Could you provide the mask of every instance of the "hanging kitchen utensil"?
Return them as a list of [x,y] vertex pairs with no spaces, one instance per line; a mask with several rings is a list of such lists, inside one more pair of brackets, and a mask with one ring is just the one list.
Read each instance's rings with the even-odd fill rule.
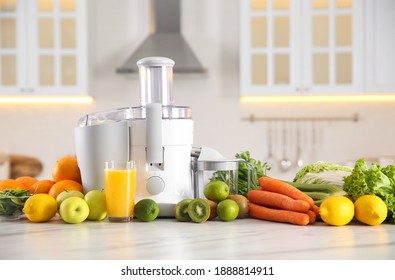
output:
[[265,161],[268,162],[269,165],[272,166],[275,160],[274,152],[273,139],[274,141],[273,125],[271,121],[270,120],[267,124],[267,137],[268,153]]
[[303,166],[304,162],[303,163],[302,152],[302,130],[301,126],[303,125],[299,121],[296,130],[296,139],[297,143],[296,148],[296,164],[299,168]]
[[316,121],[312,121],[311,124],[311,162],[315,162],[317,159],[317,123]]
[[286,123],[285,121],[283,124],[283,133],[282,137],[283,145],[282,150],[283,148],[283,157],[280,161],[280,170],[284,172],[286,172],[292,167],[292,163],[288,156],[287,150],[288,146],[287,147],[289,139],[288,139]]

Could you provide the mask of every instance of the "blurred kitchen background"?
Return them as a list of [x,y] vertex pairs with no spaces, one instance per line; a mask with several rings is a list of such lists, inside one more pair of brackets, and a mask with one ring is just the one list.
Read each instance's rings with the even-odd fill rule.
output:
[[[362,157],[391,163],[395,152],[395,35],[395,0],[180,0],[167,6],[176,9],[179,3],[180,32],[205,71],[190,72],[184,69],[174,75],[174,104],[192,107],[194,123],[194,145],[211,147],[232,158],[237,152],[248,150],[253,158],[268,162],[272,168],[270,175],[289,179],[305,164],[320,160],[347,164]],[[79,119],[87,113],[115,108],[139,105],[139,86],[138,75],[121,68],[149,34],[161,29],[163,19],[174,19],[178,13],[166,11],[162,5],[169,0],[150,1],[146,0],[0,0],[0,122],[0,180],[9,172],[6,168],[21,168],[14,172],[36,172],[38,178],[50,178],[53,164],[62,156],[75,154],[74,129]],[[163,12],[156,30],[152,15],[155,5]],[[65,97],[78,97],[56,103],[48,103],[48,96],[60,98]],[[6,165],[7,160],[15,165]]]

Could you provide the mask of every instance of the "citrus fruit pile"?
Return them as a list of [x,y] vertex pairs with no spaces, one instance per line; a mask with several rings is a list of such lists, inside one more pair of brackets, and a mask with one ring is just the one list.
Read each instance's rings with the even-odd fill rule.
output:
[[354,202],[350,199],[344,196],[333,196],[326,199],[321,204],[319,212],[321,218],[327,225],[342,226],[349,224],[354,218],[359,222],[372,226],[379,225],[384,222],[387,217],[388,212],[387,207],[383,200],[379,197],[375,195],[363,195]]
[[57,195],[64,190],[77,190],[81,192],[83,191],[80,172],[76,158],[71,156],[65,156],[56,162],[52,170],[52,178],[50,179],[39,180],[33,177],[27,176],[22,176],[15,179],[7,179],[0,182],[0,191],[6,189],[16,189],[29,190],[30,194],[47,194],[56,199]]
[[[63,221],[67,223],[80,223],[86,220],[97,221],[103,221],[107,216],[106,197],[104,191],[100,190],[91,190],[86,193],[84,193],[79,166],[76,157],[70,156],[64,156],[55,163],[52,169],[52,178],[40,180],[29,176],[22,176],[15,179],[7,179],[0,182],[0,191],[7,190],[15,190],[19,189],[30,194],[25,203],[22,210],[26,217],[32,222],[46,222],[50,220],[58,214]],[[159,206],[153,199],[142,199],[135,206],[135,217],[145,222],[151,221],[155,220],[159,213]]]
[[[0,182],[0,191],[10,189],[14,190],[18,189],[30,191],[29,192],[31,196],[27,199],[23,207],[23,211],[27,218],[32,222],[45,222],[50,220],[58,213],[59,209],[58,196],[64,193],[70,192],[72,191],[79,194],[79,196],[85,198],[83,190],[80,171],[76,157],[70,156],[64,156],[55,163],[52,169],[52,178],[40,180],[30,176],[23,176],[13,179],[6,179]],[[62,217],[63,221],[71,221],[66,218]],[[88,206],[87,202],[84,200],[84,206]]]

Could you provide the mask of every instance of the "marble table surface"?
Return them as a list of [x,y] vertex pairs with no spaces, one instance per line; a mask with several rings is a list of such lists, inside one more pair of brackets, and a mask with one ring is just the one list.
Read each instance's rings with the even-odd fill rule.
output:
[[301,226],[257,220],[248,218],[231,222],[211,221],[200,224],[190,222],[184,223],[171,219],[159,219],[147,223],[136,221],[125,223],[111,223],[106,220],[99,222],[86,221],[80,224],[67,224],[56,218],[46,223],[32,223],[25,219],[9,222],[0,222],[0,260],[28,260],[32,259],[47,260],[51,259],[58,260],[170,260],[174,259],[193,260],[212,260],[216,259],[227,260],[243,259],[300,260],[395,260],[395,225],[385,224],[378,226],[367,226],[355,223],[340,227],[329,226],[319,221],[313,225]]

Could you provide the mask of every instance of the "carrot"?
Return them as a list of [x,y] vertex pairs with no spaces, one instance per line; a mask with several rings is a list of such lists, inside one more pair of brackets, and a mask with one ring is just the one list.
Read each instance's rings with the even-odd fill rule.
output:
[[305,225],[309,224],[310,220],[308,214],[304,213],[286,210],[278,209],[273,209],[263,206],[258,205],[251,202],[249,204],[249,213],[250,217],[258,219],[270,221],[277,222],[289,223],[297,225]]
[[261,177],[260,177],[258,181],[261,189],[266,191],[270,191],[280,193],[288,196],[294,199],[304,200],[305,201],[312,207],[315,205],[314,200],[306,194],[295,187],[289,184],[271,177],[263,176]]
[[315,205],[310,209],[317,215],[319,214],[319,206]]
[[264,206],[286,210],[301,212],[305,212],[310,209],[310,205],[306,201],[302,200],[296,200],[285,195],[278,193],[260,190],[250,190],[247,195],[249,201],[259,205]]
[[310,210],[307,210],[306,213],[309,217],[309,224],[311,224],[315,223],[316,219],[316,215],[314,211]]

